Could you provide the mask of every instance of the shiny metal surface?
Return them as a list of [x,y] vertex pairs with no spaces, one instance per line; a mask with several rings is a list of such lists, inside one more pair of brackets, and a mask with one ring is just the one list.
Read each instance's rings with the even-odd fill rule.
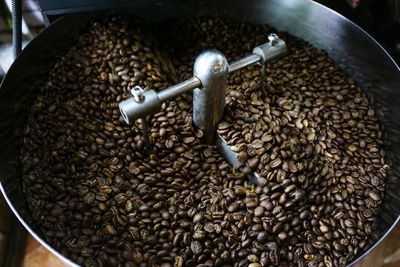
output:
[[158,96],[157,92],[153,90],[147,90],[142,94],[143,100],[141,101],[136,101],[135,97],[132,97],[120,102],[119,105],[120,112],[123,118],[127,124],[131,124],[138,119],[157,112],[160,108],[162,103]]
[[201,82],[197,77],[193,77],[189,79],[178,84],[161,91],[158,93],[159,99],[163,102],[174,98],[182,94],[190,91],[197,87],[201,87]]
[[253,54],[251,54],[235,61],[231,62],[229,66],[229,73],[236,71],[240,69],[259,62],[259,63],[264,64],[283,55],[287,52],[287,47],[285,42],[273,33],[268,35],[269,42],[256,47],[253,50]]
[[287,48],[286,43],[275,34],[271,34],[268,36],[269,42],[259,46],[253,49],[253,53],[254,53],[260,56],[260,58],[261,64],[265,64],[266,62],[271,61],[283,55],[287,52]]
[[[136,120],[148,115],[154,114],[156,112],[161,108],[161,104],[166,101],[174,98],[181,94],[192,90],[197,87],[201,86],[201,82],[196,76],[187,80],[165,89],[158,92],[151,90],[144,91],[141,87],[133,87],[132,92],[133,97],[127,99],[120,102],[119,105],[120,112],[125,122],[128,124],[132,123]],[[138,93],[140,90],[140,96]]]
[[[400,71],[398,67],[382,47],[359,27],[333,11],[309,0],[256,0],[244,2],[237,0],[196,0],[178,1],[148,0],[142,2],[126,12],[137,15],[146,20],[162,21],[175,18],[182,19],[205,16],[221,16],[246,21],[271,25],[277,29],[299,37],[328,52],[332,59],[364,89],[374,106],[384,132],[387,162],[390,167],[387,181],[384,201],[379,217],[376,221],[369,244],[349,265],[353,264],[380,242],[399,220],[400,208],[400,92]],[[71,262],[49,246],[42,238],[42,234],[33,221],[23,194],[19,174],[18,152],[19,139],[14,131],[24,123],[41,77],[46,77],[50,64],[61,51],[65,51],[74,41],[82,28],[94,15],[90,14],[78,14],[64,18],[44,31],[27,46],[11,67],[0,88],[0,173],[1,189],[14,213],[35,238],[58,256],[73,266]]]
[[217,127],[223,116],[225,104],[225,95],[229,65],[227,60],[221,52],[214,50],[209,50],[201,53],[195,60],[193,71],[194,76],[198,78],[201,81],[202,87],[193,90],[193,123],[199,128],[203,130],[205,142],[209,144],[214,144]]
[[238,70],[250,65],[254,64],[260,61],[261,57],[260,55],[254,53],[252,54],[251,54],[242,58],[232,62],[229,65],[229,73],[231,73]]

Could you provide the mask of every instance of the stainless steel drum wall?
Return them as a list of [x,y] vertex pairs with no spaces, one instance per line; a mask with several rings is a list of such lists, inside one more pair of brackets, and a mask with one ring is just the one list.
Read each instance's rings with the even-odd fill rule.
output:
[[[254,1],[244,4],[238,1],[219,1],[215,3],[211,1],[163,2],[147,2],[129,11],[145,18],[153,18],[160,20],[171,18],[187,18],[205,15],[216,15],[260,23],[266,23],[276,28],[300,37],[327,51],[330,55],[366,92],[374,104],[385,134],[387,161],[391,168],[388,176],[384,203],[371,240],[376,244],[397,221],[400,211],[400,200],[396,193],[399,189],[399,167],[396,163],[400,153],[400,127],[399,110],[400,94],[396,88],[400,78],[399,69],[383,49],[362,30],[339,15],[311,1],[274,1]],[[33,99],[32,85],[47,72],[49,63],[76,38],[82,24],[91,19],[86,15],[76,15],[64,18],[47,29],[30,44],[15,62],[4,80],[0,91],[1,111],[1,175],[2,191],[8,199],[9,204],[23,221],[26,227],[34,233],[35,228],[27,211],[18,176],[18,167],[16,153],[17,147],[14,130],[23,123],[29,104]]]

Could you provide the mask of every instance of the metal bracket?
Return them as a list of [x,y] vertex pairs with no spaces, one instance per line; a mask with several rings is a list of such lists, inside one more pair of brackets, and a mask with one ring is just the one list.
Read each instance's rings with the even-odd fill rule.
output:
[[[214,144],[216,139],[216,131],[218,123],[222,120],[225,103],[225,93],[228,74],[253,64],[258,63],[264,65],[268,62],[286,53],[287,49],[285,42],[275,34],[268,35],[268,42],[253,49],[253,53],[243,58],[229,64],[224,56],[221,52],[214,50],[208,50],[201,53],[195,60],[194,67],[193,77],[187,80],[158,92],[151,90],[144,90],[139,87],[135,87],[131,90],[133,97],[120,102],[119,106],[122,116],[127,124],[140,118],[145,118],[146,115],[150,115],[156,112],[161,108],[161,104],[166,101],[174,98],[183,93],[193,90],[193,118],[194,124],[204,132],[205,142],[208,144]],[[265,79],[261,76],[261,83]],[[142,120],[143,125],[145,126],[145,120]],[[263,70],[261,75],[266,75]],[[143,126],[143,130],[147,129]]]

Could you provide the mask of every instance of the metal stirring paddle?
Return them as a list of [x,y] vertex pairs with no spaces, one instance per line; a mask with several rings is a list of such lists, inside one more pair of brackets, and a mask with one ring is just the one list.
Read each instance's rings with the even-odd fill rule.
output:
[[[268,42],[254,48],[253,53],[229,64],[225,57],[221,52],[214,50],[208,50],[201,53],[196,59],[194,65],[193,77],[187,80],[158,92],[154,90],[144,90],[139,87],[134,87],[131,91],[133,97],[120,102],[119,106],[122,116],[127,124],[139,119],[141,123],[145,141],[147,148],[151,145],[148,135],[147,124],[145,117],[152,114],[160,110],[162,103],[172,99],[182,94],[193,90],[193,121],[195,126],[203,130],[204,134],[204,142],[208,144],[216,144],[220,152],[227,160],[229,164],[234,165],[238,164],[237,154],[229,146],[222,137],[217,134],[217,127],[223,116],[225,104],[225,94],[228,74],[253,64],[259,63],[262,65],[260,85],[264,89],[265,64],[270,61],[283,55],[288,51],[285,42],[275,34],[268,35]],[[259,184],[257,173],[250,173],[248,177],[251,182],[255,184]]]

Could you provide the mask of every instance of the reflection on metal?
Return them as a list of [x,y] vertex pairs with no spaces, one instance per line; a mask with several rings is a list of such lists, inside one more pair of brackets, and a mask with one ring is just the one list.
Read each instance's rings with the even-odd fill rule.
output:
[[221,52],[214,50],[209,50],[201,53],[195,60],[193,71],[193,75],[201,81],[201,87],[195,88],[193,91],[193,123],[199,128],[203,130],[205,142],[208,144],[213,144],[215,140],[215,137],[218,124],[222,119],[225,105],[225,94],[229,65],[227,60]]
[[[349,265],[353,264],[365,255],[383,239],[399,220],[400,208],[400,200],[399,196],[400,184],[400,93],[397,86],[400,82],[400,70],[388,54],[379,44],[360,28],[337,13],[311,0],[256,0],[243,2],[238,0],[206,0],[168,1],[148,0],[136,5],[129,12],[138,16],[156,21],[164,21],[170,19],[185,19],[203,16],[221,16],[244,21],[267,24],[277,29],[304,39],[317,47],[326,50],[332,59],[363,88],[373,103],[384,133],[386,158],[390,168],[386,183],[385,199],[368,244]],[[46,29],[39,36],[29,43],[11,67],[3,81],[0,92],[0,187],[9,205],[18,218],[36,239],[55,254],[72,266],[76,266],[45,242],[42,234],[34,222],[30,213],[21,186],[17,150],[19,137],[15,133],[17,128],[22,126],[27,116],[27,112],[35,96],[35,89],[40,83],[39,77],[46,77],[51,63],[74,42],[81,30],[82,26],[94,18],[92,14],[75,14],[63,18]],[[333,34],[330,29],[340,29]]]

